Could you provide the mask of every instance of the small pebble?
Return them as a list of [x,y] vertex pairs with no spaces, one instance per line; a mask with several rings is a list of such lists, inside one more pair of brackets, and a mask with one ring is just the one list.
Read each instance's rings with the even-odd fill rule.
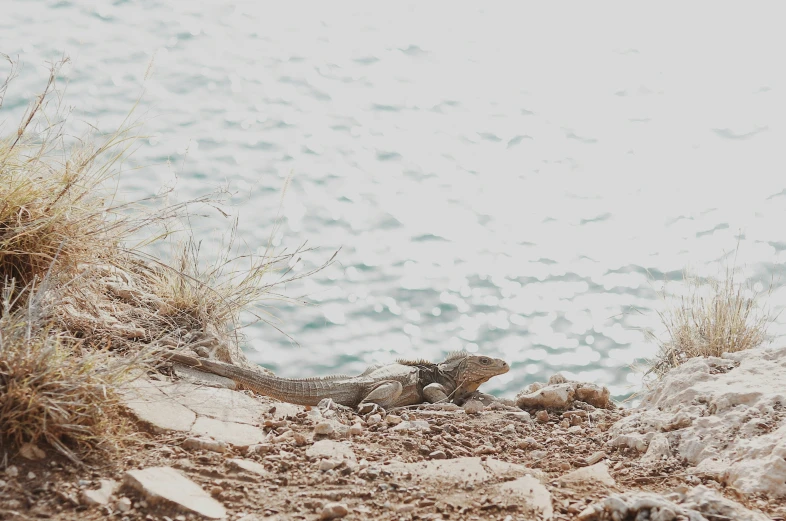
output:
[[30,480],[34,480],[36,478],[36,474],[32,472],[29,472],[27,475],[27,479]]
[[483,446],[478,447],[474,450],[475,454],[482,455],[491,454],[495,454],[497,451],[497,449],[491,446],[487,445],[483,445]]
[[222,453],[226,452],[227,448],[227,444],[222,441],[218,441],[207,438],[202,438],[190,437],[183,441],[182,446],[184,449],[191,450],[205,450],[213,452]]
[[302,433],[296,432],[293,435],[293,437],[297,446],[302,446],[306,444],[307,443],[307,439]]
[[334,433],[334,428],[332,424],[328,422],[323,422],[316,425],[314,429],[314,432],[319,435],[328,435]]
[[374,414],[370,416],[369,416],[366,422],[369,425],[375,425],[381,422],[382,418],[380,414]]
[[544,410],[541,410],[537,412],[535,416],[537,420],[538,421],[542,423],[546,423],[549,421],[549,417],[548,412]]
[[402,418],[400,416],[392,414],[388,414],[386,418],[386,422],[391,425],[396,425],[402,422]]
[[572,467],[570,463],[566,462],[561,462],[559,465],[559,469],[563,471],[566,471],[571,469]]
[[341,465],[341,462],[339,461],[328,459],[324,459],[319,462],[318,467],[320,471],[326,471],[331,470]]
[[530,453],[530,457],[531,457],[536,460],[542,459],[542,458],[546,457],[548,453],[544,450],[535,450]]
[[536,448],[540,445],[537,440],[533,437],[529,436],[518,442],[518,447],[522,449],[527,449]]
[[328,520],[332,519],[341,518],[347,515],[349,511],[345,503],[327,503],[324,507],[320,515],[320,519],[324,520]]
[[560,422],[560,427],[564,429],[566,429],[570,427],[570,421],[566,419],[565,419]]
[[126,497],[121,497],[117,502],[117,508],[119,511],[124,513],[130,511],[132,506],[132,503],[130,499]]
[[471,400],[462,406],[466,414],[478,414],[486,408],[481,401],[475,400]]
[[[273,443],[282,443],[294,437],[294,431],[288,430],[270,440]],[[332,426],[329,424],[325,424],[330,427],[332,433]],[[316,427],[319,428],[319,425]],[[319,434],[319,431],[316,432]],[[329,434],[330,432],[326,433]]]
[[14,478],[18,476],[19,472],[18,468],[16,466],[12,465],[8,466],[5,470],[6,475],[11,478]]
[[407,513],[411,512],[415,510],[415,506],[412,504],[405,504],[400,506],[395,510],[399,513]]
[[429,454],[429,458],[432,459],[438,460],[439,459],[446,459],[447,456],[445,452],[441,450],[437,450],[435,451],[434,451]]
[[515,432],[515,425],[513,424],[509,424],[501,430],[503,431],[501,432],[507,433],[511,433]]
[[568,428],[568,433],[575,434],[579,434],[583,432],[583,427],[579,425],[575,425]]
[[363,426],[358,423],[354,423],[350,428],[350,434],[353,435],[359,435],[363,433]]

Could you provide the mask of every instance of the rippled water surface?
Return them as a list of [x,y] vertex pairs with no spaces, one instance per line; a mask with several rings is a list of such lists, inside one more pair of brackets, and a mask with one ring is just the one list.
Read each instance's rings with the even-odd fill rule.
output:
[[[656,326],[658,280],[677,280],[685,266],[714,273],[714,263],[733,250],[742,231],[738,263],[762,281],[781,276],[786,237],[786,130],[786,38],[779,16],[740,5],[737,11],[678,9],[595,11],[588,6],[478,7],[452,3],[312,4],[168,1],[46,2],[27,0],[5,4],[0,19],[0,51],[17,57],[25,64],[2,109],[3,132],[11,132],[25,104],[45,84],[46,61],[69,54],[67,101],[77,118],[108,130],[126,114],[145,89],[137,113],[147,120],[140,149],[120,186],[129,199],[147,196],[177,179],[175,196],[182,201],[229,183],[240,219],[239,238],[251,248],[264,247],[271,236],[285,178],[292,173],[274,243],[280,248],[308,242],[320,250],[306,254],[301,270],[320,264],[341,246],[337,264],[286,290],[289,295],[307,294],[317,306],[271,305],[280,327],[301,345],[262,323],[246,329],[252,358],[286,376],[360,372],[368,363],[402,357],[440,358],[449,350],[466,349],[507,358],[513,370],[487,383],[486,390],[507,395],[554,372],[610,385],[616,397],[628,393],[636,380],[627,365],[654,350],[637,328]],[[198,226],[207,248],[216,242],[210,229],[230,225],[216,213]],[[777,290],[770,301],[777,311],[786,301],[786,293]]]

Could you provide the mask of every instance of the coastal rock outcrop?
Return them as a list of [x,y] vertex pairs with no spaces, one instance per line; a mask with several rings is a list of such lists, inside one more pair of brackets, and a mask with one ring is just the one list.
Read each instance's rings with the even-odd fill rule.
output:
[[609,445],[633,448],[640,452],[647,452],[645,459],[649,464],[672,455],[691,466],[689,473],[714,479],[745,494],[761,494],[771,497],[786,497],[786,346],[774,349],[758,349],[726,354],[722,357],[694,358],[673,369],[646,393],[639,407],[630,415],[620,420],[611,428]]
[[719,519],[726,519],[738,521],[769,521],[770,518],[762,513],[751,511],[738,503],[725,498],[716,492],[704,486],[698,486],[686,492],[663,495],[647,492],[633,492],[613,495],[588,507],[576,517],[577,521],[613,521],[625,519],[647,519],[661,521],[709,521]]

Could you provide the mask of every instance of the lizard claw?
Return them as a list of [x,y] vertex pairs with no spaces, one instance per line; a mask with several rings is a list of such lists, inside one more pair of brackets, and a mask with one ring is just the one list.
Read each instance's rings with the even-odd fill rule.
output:
[[377,404],[372,402],[366,402],[362,403],[358,406],[358,414],[366,417],[375,414],[380,414],[385,417],[386,411],[381,407]]
[[330,398],[324,398],[318,403],[317,407],[322,410],[328,410],[335,409],[337,408],[335,402]]

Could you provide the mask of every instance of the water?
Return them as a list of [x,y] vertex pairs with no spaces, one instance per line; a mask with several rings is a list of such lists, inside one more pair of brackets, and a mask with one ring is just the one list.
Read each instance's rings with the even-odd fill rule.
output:
[[[263,323],[247,328],[247,351],[255,360],[285,376],[360,372],[368,363],[404,357],[440,358],[448,351],[461,348],[507,358],[513,370],[487,383],[485,390],[509,396],[526,384],[557,372],[610,386],[615,396],[625,396],[638,381],[627,365],[654,352],[638,328],[657,326],[659,279],[677,280],[686,265],[711,274],[742,237],[737,263],[758,280],[782,276],[786,209],[783,144],[786,136],[785,34],[776,15],[756,8],[684,5],[676,11],[658,5],[647,11],[627,5],[603,12],[588,6],[473,6],[450,3],[306,5],[178,1],[44,2],[26,0],[5,5],[0,23],[0,51],[17,56],[25,64],[3,108],[4,132],[11,132],[24,105],[45,84],[45,61],[69,54],[67,103],[74,106],[74,117],[108,130],[118,123],[145,89],[136,113],[146,120],[144,139],[127,172],[119,182],[128,199],[146,196],[176,181],[175,197],[184,201],[228,182],[240,221],[239,236],[252,250],[265,245],[271,235],[285,177],[294,175],[283,204],[280,231],[272,238],[278,248],[308,242],[319,249],[306,255],[300,269],[317,266],[341,246],[337,264],[286,290],[289,295],[309,294],[315,307],[272,302],[278,325],[300,345]],[[216,211],[197,223],[199,236],[214,245],[214,229],[230,226]],[[769,301],[777,312],[786,302],[786,292],[777,290]],[[781,320],[771,331],[777,335],[786,328]]]

